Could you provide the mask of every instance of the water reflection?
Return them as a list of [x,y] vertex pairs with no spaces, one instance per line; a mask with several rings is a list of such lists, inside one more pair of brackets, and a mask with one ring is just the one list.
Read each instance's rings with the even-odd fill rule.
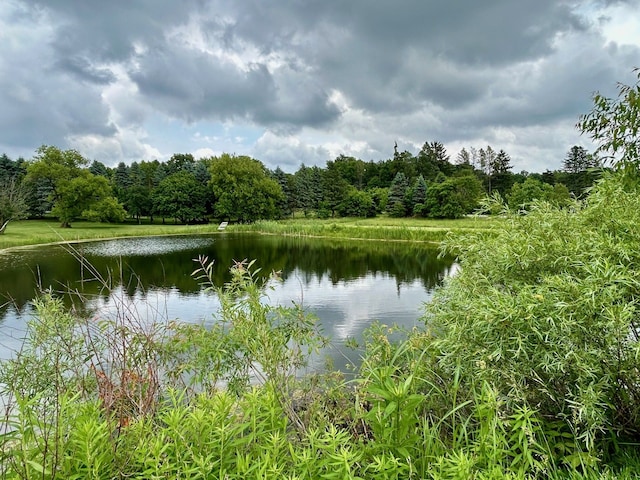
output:
[[59,291],[75,290],[91,300],[79,304],[75,295],[62,294],[66,304],[91,314],[107,312],[125,301],[142,317],[162,321],[176,319],[191,322],[212,322],[219,305],[216,296],[205,292],[191,274],[195,266],[193,259],[202,254],[216,261],[214,283],[219,286],[230,279],[228,269],[234,260],[254,259],[264,275],[273,270],[280,271],[283,281],[268,291],[269,301],[275,304],[290,305],[292,301],[299,303],[319,317],[323,329],[338,347],[333,357],[337,364],[345,364],[341,343],[348,337],[358,337],[374,319],[388,324],[397,323],[410,327],[417,323],[424,303],[429,300],[432,289],[452,270],[452,258],[438,258],[436,249],[427,246],[363,241],[355,242],[224,233],[210,236],[158,237],[104,241],[76,245],[74,252],[60,246],[40,247],[0,256],[0,289],[11,301],[0,307],[0,342],[9,352],[19,345],[20,330],[30,312],[29,303],[41,286]]

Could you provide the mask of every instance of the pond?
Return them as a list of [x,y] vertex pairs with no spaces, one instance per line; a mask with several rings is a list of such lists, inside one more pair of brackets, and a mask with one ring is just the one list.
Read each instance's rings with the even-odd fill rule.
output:
[[[55,245],[16,250],[0,256],[0,346],[0,358],[7,358],[20,347],[26,321],[32,313],[30,301],[42,289],[50,288],[62,295],[66,304],[90,312],[112,308],[124,299],[139,315],[163,321],[177,319],[187,322],[214,322],[219,305],[214,293],[208,292],[190,275],[198,265],[192,260],[203,254],[215,260],[214,281],[218,287],[229,280],[229,267],[236,261],[256,259],[255,265],[265,275],[272,271],[280,271],[282,280],[265,291],[268,303],[282,305],[301,304],[318,318],[322,330],[331,340],[331,346],[325,353],[337,369],[344,369],[349,362],[357,362],[358,353],[344,348],[346,339],[360,340],[363,332],[374,320],[389,325],[396,324],[409,328],[421,324],[420,316],[434,288],[456,268],[452,258],[438,258],[436,247],[424,244],[316,239],[245,234],[220,233],[212,235],[153,237],[98,241],[67,246]],[[80,293],[88,300],[78,304],[78,295],[70,292]],[[104,281],[95,281],[96,271]]]

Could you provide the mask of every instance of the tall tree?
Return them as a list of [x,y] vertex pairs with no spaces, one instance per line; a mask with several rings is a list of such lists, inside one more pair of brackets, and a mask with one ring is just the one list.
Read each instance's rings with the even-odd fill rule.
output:
[[322,182],[323,172],[318,166],[308,167],[303,164],[294,175],[295,184],[296,208],[301,208],[305,216],[314,210],[317,210],[322,199]]
[[195,160],[192,154],[176,153],[169,160],[166,164],[166,170],[168,175],[182,171],[193,171],[195,164]]
[[593,167],[599,166],[597,160],[594,160],[593,156],[582,146],[574,145],[567,153],[563,162],[563,170],[568,173],[579,173]]
[[486,175],[487,183],[487,190],[490,195],[492,190],[491,176],[494,169],[495,164],[497,155],[494,149],[489,145],[485,149],[481,148],[478,151],[479,162],[480,166],[480,170]]
[[132,185],[132,181],[130,175],[130,167],[123,162],[119,162],[114,172],[113,182],[117,193],[121,191],[123,192]]
[[11,160],[5,153],[0,156],[0,180],[16,179],[19,183],[25,174],[24,166],[20,162]]
[[323,206],[330,211],[332,216],[335,216],[338,207],[346,198],[349,192],[350,183],[343,177],[344,169],[340,165],[346,165],[346,161],[333,162],[329,161],[323,175],[322,184],[322,188]]
[[511,161],[510,157],[502,148],[495,157],[493,164],[491,166],[491,174],[496,175],[508,173],[512,168]]
[[27,193],[24,188],[15,177],[0,178],[0,235],[4,233],[9,222],[13,220],[16,220],[27,217],[28,205],[26,201]]
[[206,211],[205,207],[207,192],[206,186],[198,182],[194,174],[183,170],[172,174],[163,179],[153,193],[153,200],[155,212],[163,217],[172,217],[178,222],[189,224],[187,223],[202,221],[205,215]]
[[[425,180],[431,181],[437,176],[437,172],[441,172],[446,176],[452,175],[453,170],[453,166],[450,162],[450,157],[447,152],[445,147],[441,142],[433,141],[424,144],[417,156],[418,168],[416,173],[424,175]],[[433,169],[437,170],[434,175]]]
[[414,215],[422,215],[424,207],[424,203],[426,199],[427,187],[426,181],[421,174],[416,180],[413,189],[411,210]]
[[293,216],[295,208],[295,200],[294,183],[292,175],[286,173],[278,166],[273,173],[273,177],[279,184],[283,192],[283,199],[278,202],[279,216],[285,217],[289,216]]
[[59,195],[53,206],[51,213],[59,219],[62,227],[70,227],[70,223],[76,219],[82,217],[92,220],[106,222],[118,222],[124,219],[125,212],[121,204],[112,197],[112,191],[108,181],[105,177],[92,175],[87,169],[82,169],[70,180],[61,184],[57,190]]
[[407,209],[406,200],[409,184],[407,177],[402,172],[398,172],[395,177],[389,189],[389,192],[387,206],[387,211],[390,216],[397,217],[403,217],[407,215]]
[[89,171],[94,175],[98,175],[103,176],[108,178],[110,177],[110,173],[109,168],[104,165],[103,163],[96,160],[94,160],[89,167]]
[[326,169],[336,171],[339,176],[349,184],[359,189],[363,189],[365,185],[364,179],[367,167],[367,164],[363,161],[350,156],[340,155],[333,161],[327,161]]
[[35,157],[27,166],[27,181],[46,186],[49,190],[49,199],[53,205],[52,212],[61,222],[61,227],[69,227],[71,221],[83,215],[83,212],[96,211],[97,205],[104,200],[113,204],[110,198],[112,194],[107,178],[93,175],[85,166],[89,163],[76,150],[61,150],[57,147],[44,145],[38,149]]
[[210,186],[215,200],[214,211],[219,218],[228,219],[235,219],[246,222],[277,217],[278,213],[277,205],[282,199],[284,195],[280,186],[274,179],[270,177],[267,170],[261,162],[250,157],[230,155],[225,153],[219,157],[212,157],[209,168],[211,175]]
[[471,165],[472,161],[470,152],[466,150],[467,149],[463,147],[456,157],[456,164],[461,165]]
[[134,185],[127,190],[124,205],[128,214],[137,220],[140,225],[142,216],[147,216],[150,218],[150,222],[153,222],[153,195],[149,189],[145,186],[139,185]]
[[504,196],[515,182],[515,178],[510,171],[512,168],[510,156],[505,151],[501,149],[495,157],[491,169],[491,173],[488,178],[491,189],[497,191]]

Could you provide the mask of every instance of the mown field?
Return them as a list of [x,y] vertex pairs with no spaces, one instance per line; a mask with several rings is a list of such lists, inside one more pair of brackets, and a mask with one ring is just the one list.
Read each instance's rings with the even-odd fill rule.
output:
[[[501,219],[481,217],[472,217],[456,220],[437,220],[379,217],[370,219],[345,218],[325,219],[311,219],[299,218],[277,221],[260,221],[248,224],[230,224],[226,231],[231,232],[253,232],[271,234],[381,240],[395,240],[429,242],[440,242],[448,232],[454,230],[462,232],[494,228],[501,223]],[[177,225],[170,223],[114,224],[80,221],[73,223],[71,228],[60,228],[58,221],[53,219],[27,220],[11,222],[4,235],[0,235],[0,250],[16,247],[61,242],[72,242],[110,238],[141,236],[217,233],[218,222],[202,225]]]

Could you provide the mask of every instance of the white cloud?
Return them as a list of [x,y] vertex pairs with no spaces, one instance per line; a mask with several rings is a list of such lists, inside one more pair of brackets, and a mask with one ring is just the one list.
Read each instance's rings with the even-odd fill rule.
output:
[[640,0],[574,2],[567,0],[492,0],[488,2],[426,2],[419,0],[373,3],[364,0],[255,3],[188,0],[132,0],[124,10],[117,2],[82,1],[7,0],[0,5],[0,148],[11,156],[25,155],[44,143],[78,148],[87,156],[110,164],[150,158],[166,159],[179,151],[249,154],[271,166],[293,171],[302,163],[323,165],[342,153],[371,161],[391,158],[396,140],[401,150],[417,151],[425,141],[442,141],[453,159],[461,146],[484,146],[487,142],[510,153],[516,164],[533,172],[557,167],[570,145],[585,141],[573,127],[579,115],[588,111],[593,90],[614,95],[616,81],[633,82],[640,51]]

